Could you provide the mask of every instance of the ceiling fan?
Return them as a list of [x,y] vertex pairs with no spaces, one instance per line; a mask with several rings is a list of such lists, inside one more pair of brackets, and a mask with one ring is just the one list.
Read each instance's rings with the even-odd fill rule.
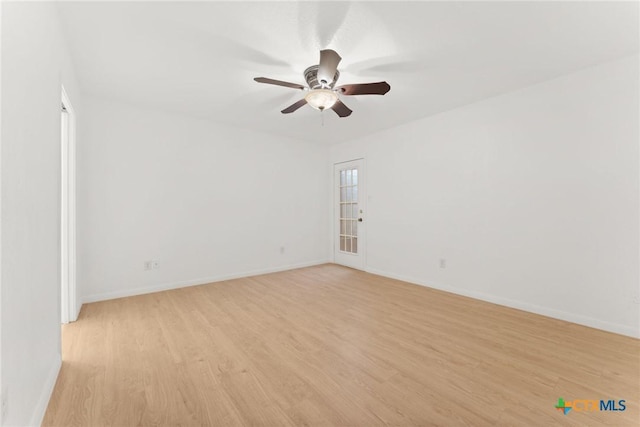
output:
[[284,115],[293,112],[307,104],[318,110],[332,109],[340,117],[348,117],[353,112],[339,98],[339,94],[348,96],[355,95],[385,95],[390,89],[390,85],[385,81],[373,83],[350,84],[334,87],[340,74],[337,68],[342,58],[333,49],[320,50],[320,59],[319,64],[308,67],[303,73],[308,86],[262,77],[253,78],[256,82],[287,87],[306,91],[305,97],[281,111]]

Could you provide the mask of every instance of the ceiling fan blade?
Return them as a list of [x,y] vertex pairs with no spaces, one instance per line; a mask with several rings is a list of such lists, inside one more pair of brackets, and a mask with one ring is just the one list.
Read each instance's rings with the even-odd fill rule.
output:
[[307,104],[307,101],[303,98],[290,106],[286,108],[281,111],[283,114],[287,114],[291,113],[295,111],[306,104]]
[[371,83],[358,84],[354,84],[344,85],[337,88],[341,94],[346,95],[383,95],[390,91],[390,86],[387,82],[383,82]]
[[331,109],[334,110],[339,117],[345,117],[349,116],[352,112],[352,110],[350,109],[343,103],[339,100],[337,100],[333,106],[332,105]]
[[253,79],[256,81],[256,82],[275,85],[287,87],[295,89],[305,90],[305,87],[299,84],[282,81],[263,77],[257,77]]
[[320,50],[320,60],[317,74],[317,78],[320,83],[324,85],[329,85],[333,82],[337,69],[339,63],[342,59],[338,53],[330,49]]

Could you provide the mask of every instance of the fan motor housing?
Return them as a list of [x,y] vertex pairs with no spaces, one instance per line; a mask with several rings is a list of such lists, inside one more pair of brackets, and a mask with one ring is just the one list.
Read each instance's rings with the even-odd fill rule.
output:
[[[304,72],[304,77],[310,89],[319,89],[323,87],[323,86],[318,80],[317,75],[319,67],[318,65],[314,65],[307,68]],[[335,75],[331,84],[324,86],[332,89],[334,86],[338,79],[340,74],[337,69]]]

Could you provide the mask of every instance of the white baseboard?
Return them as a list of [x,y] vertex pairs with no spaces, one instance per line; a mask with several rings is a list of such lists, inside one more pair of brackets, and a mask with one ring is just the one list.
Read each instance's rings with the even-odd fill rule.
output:
[[[375,269],[367,268],[366,271],[370,273],[456,294],[500,305],[525,311],[586,326],[635,338],[640,338],[640,331],[632,327],[577,314],[549,308],[528,303],[479,292],[456,288],[433,282],[426,282],[415,278]],[[216,282],[284,271],[324,264],[332,261],[327,259],[310,262],[252,271],[194,279],[184,281],[160,284],[151,286],[97,294],[81,297],[81,304],[145,294]]]
[[74,321],[76,321],[78,319],[80,312],[80,311],[82,307],[82,301],[81,301],[78,299],[77,298],[76,305],[76,311],[75,316],[73,320]]
[[205,284],[222,281],[278,272],[319,265],[331,262],[327,259],[313,261],[291,265],[281,266],[277,267],[231,274],[207,277],[175,282],[161,284],[145,287],[136,288],[97,294],[81,297],[81,304],[96,302],[126,297],[140,295],[185,287]]
[[435,289],[492,303],[533,313],[590,327],[627,336],[635,338],[640,338],[640,332],[638,329],[625,325],[605,321],[573,313],[566,312],[520,301],[509,299],[479,292],[456,288],[433,282],[427,282],[417,279],[409,277],[374,269],[367,268],[367,272],[378,275],[411,283]]
[[45,383],[42,388],[42,390],[30,422],[29,426],[39,426],[41,425],[49,403],[53,391],[56,383],[61,366],[61,358],[58,356],[51,367]]

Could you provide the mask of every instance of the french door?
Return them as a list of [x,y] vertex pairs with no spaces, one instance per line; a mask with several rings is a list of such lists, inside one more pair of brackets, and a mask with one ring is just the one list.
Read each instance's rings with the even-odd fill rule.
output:
[[334,262],[339,264],[358,269],[364,269],[364,239],[365,235],[364,230],[365,225],[364,210],[364,159],[334,164],[334,171]]

